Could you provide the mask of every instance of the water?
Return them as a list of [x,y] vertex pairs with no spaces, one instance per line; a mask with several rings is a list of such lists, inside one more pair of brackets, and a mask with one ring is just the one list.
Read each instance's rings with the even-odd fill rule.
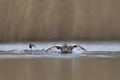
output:
[[28,43],[15,43],[5,44],[1,44],[0,47],[1,54],[0,58],[6,58],[4,57],[9,58],[7,57],[12,58],[36,58],[43,57],[62,58],[69,58],[76,57],[74,58],[81,57],[99,57],[103,58],[101,57],[110,58],[119,58],[120,56],[120,43],[118,42],[88,42],[84,43],[76,42],[68,42],[68,45],[72,45],[77,44],[85,48],[86,50],[87,48],[87,52],[82,50],[78,48],[74,48],[72,54],[60,54],[60,50],[58,50],[55,48],[51,49],[50,51],[46,53],[45,50],[53,46],[57,45],[61,46],[66,42],[61,42],[47,43],[43,43],[35,42],[37,43],[33,43],[37,46],[31,50],[30,48],[29,50]]
[[119,73],[120,75],[120,59],[118,58],[83,58],[49,58],[45,57],[43,58],[37,58],[17,59],[16,58],[10,59],[9,58],[5,59],[0,59],[0,80],[119,80],[120,78]]
[[[7,44],[1,44],[0,46],[0,50],[4,50],[5,52],[6,53],[1,52],[0,59],[0,80],[120,80],[120,75],[119,77],[120,71],[120,64],[119,49],[120,51],[119,43],[117,42],[104,42],[106,43],[100,42],[96,42],[98,43],[76,43],[79,44],[88,50],[88,52],[87,53],[81,50],[77,49],[76,48],[73,52],[73,54],[60,54],[56,52],[55,53],[56,49],[54,49],[47,54],[41,54],[43,53],[37,54],[33,54],[35,53],[29,54],[25,54],[27,53],[21,54],[20,52],[27,49],[28,50],[29,50],[28,45],[27,43],[21,43],[13,44],[15,43]],[[36,48],[33,49],[35,50],[42,49],[46,49],[54,45],[61,45],[64,43],[61,43],[57,42],[59,43],[34,43],[36,44]],[[6,52],[10,50],[16,50],[12,52]],[[67,43],[70,44],[76,44],[74,43]]]

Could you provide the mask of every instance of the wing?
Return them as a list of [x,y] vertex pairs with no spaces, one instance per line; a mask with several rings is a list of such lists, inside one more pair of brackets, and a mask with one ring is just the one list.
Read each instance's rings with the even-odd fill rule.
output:
[[88,51],[86,49],[78,45],[74,45],[71,47],[75,48],[78,47],[85,51]]
[[49,48],[44,52],[47,52],[53,48],[61,49],[61,47],[59,46],[54,46]]

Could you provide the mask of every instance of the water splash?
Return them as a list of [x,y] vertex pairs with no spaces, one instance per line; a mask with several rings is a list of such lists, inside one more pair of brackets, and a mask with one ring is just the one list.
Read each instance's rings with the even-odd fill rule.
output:
[[[55,49],[51,50],[50,51],[46,53],[45,50],[51,46],[59,44],[64,44],[62,43],[48,43],[50,44],[46,43],[36,43],[36,48],[31,49],[33,50],[29,49],[28,44],[24,43],[19,43],[17,44],[1,44],[0,47],[0,58],[9,58],[7,57],[14,58],[38,58],[42,57],[55,58],[78,58],[82,57],[97,58],[120,58],[120,48],[119,43],[99,43],[95,44],[91,43],[92,44],[88,43],[90,44],[86,43],[85,45],[85,43],[81,43],[81,46],[85,47],[88,51],[87,52],[85,51],[80,50],[76,48],[76,49],[73,50],[72,54],[61,54],[59,50]],[[74,43],[70,43],[68,44],[72,44]]]

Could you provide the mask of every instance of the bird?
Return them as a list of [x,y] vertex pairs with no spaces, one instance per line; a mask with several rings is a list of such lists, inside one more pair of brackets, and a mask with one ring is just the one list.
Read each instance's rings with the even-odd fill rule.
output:
[[34,47],[36,46],[32,43],[29,43],[29,47],[32,51],[33,46]]
[[68,53],[66,54],[71,53],[72,53],[72,51],[73,49],[78,47],[85,51],[87,51],[87,50],[79,45],[75,45],[69,46],[65,43],[63,46],[53,46],[47,49],[45,52],[47,52],[53,48],[56,48],[61,50],[61,53],[65,54]]

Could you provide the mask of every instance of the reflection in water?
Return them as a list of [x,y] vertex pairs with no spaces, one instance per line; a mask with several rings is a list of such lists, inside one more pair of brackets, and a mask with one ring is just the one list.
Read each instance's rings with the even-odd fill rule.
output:
[[61,58],[57,59],[53,58],[37,58],[35,59],[0,59],[0,80],[119,80],[120,78],[119,76],[120,72],[120,59],[114,59],[96,58],[97,59],[91,58],[73,58],[65,59]]

